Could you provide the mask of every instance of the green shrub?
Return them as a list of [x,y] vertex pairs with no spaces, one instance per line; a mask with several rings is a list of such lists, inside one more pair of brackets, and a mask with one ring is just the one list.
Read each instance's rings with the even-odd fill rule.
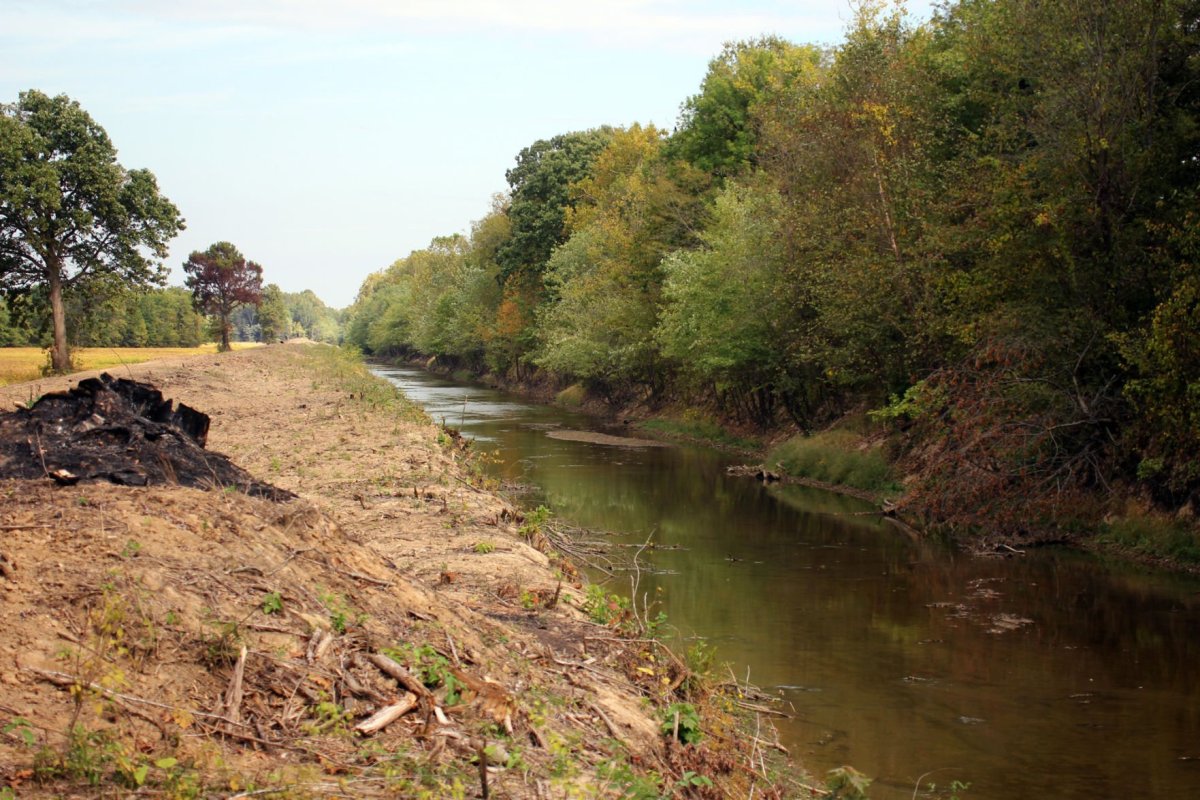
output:
[[555,398],[555,403],[563,406],[576,408],[582,405],[586,395],[586,391],[582,384],[576,383],[564,389],[557,394]]

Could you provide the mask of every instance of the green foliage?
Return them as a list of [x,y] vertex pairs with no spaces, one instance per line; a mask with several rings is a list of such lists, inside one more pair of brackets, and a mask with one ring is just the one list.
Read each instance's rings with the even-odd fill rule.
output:
[[651,419],[638,423],[639,428],[665,437],[689,440],[699,440],[716,445],[744,450],[755,450],[760,446],[757,441],[735,435],[724,428],[717,421],[693,414],[682,419],[664,418]]
[[606,592],[600,584],[588,584],[583,605],[583,609],[592,621],[601,625],[609,625],[620,622],[627,618],[630,612],[630,603],[628,599],[613,593]]
[[698,744],[703,737],[699,712],[691,703],[673,703],[660,710],[660,731],[663,736],[676,738],[683,744]]
[[[788,420],[807,432],[857,408],[889,426],[909,476],[907,506],[947,525],[1025,535],[1063,522],[1063,514],[1115,486],[1139,482],[1163,508],[1200,507],[1200,472],[1190,454],[1200,449],[1196,363],[1200,249],[1195,202],[1200,170],[1200,72],[1193,0],[1099,3],[962,0],[919,23],[895,5],[860,3],[843,44],[825,51],[772,38],[730,44],[712,63],[672,135],[641,125],[562,134],[524,148],[508,175],[511,191],[466,237],[441,238],[365,281],[348,321],[347,339],[367,351],[436,355],[444,365],[535,379],[535,368],[613,402],[683,402],[771,430]],[[819,443],[787,445],[785,454],[803,474],[878,490],[891,482],[875,453],[824,452]]]
[[581,384],[576,383],[571,385],[557,393],[555,397],[555,403],[566,407],[577,408],[582,405],[586,396],[586,388]]
[[1128,550],[1145,557],[1156,559],[1167,559],[1180,564],[1200,564],[1200,533],[1193,525],[1152,517],[1139,516],[1113,520],[1105,523],[1097,539],[1100,544],[1114,547],[1119,550]]
[[785,256],[777,226],[781,210],[778,194],[768,186],[729,184],[716,200],[713,219],[705,235],[704,249],[676,252],[664,261],[664,305],[655,334],[664,356],[680,364],[683,372],[699,382],[738,391],[778,382],[784,369],[785,337],[790,335],[782,324],[788,312],[779,302],[778,284],[784,272]]
[[285,299],[285,295],[277,284],[272,283],[264,287],[260,304],[257,310],[257,317],[260,328],[260,336],[262,341],[269,342],[290,337],[294,321]]
[[459,703],[465,686],[455,675],[449,660],[429,645],[425,644],[406,643],[393,648],[384,648],[384,654],[411,669],[429,689],[441,689],[444,693],[444,705],[453,706]]
[[0,105],[0,290],[23,292],[44,288],[53,321],[53,367],[58,372],[69,368],[64,291],[86,291],[88,286],[116,282],[130,286],[161,284],[167,273],[160,260],[167,255],[168,243],[184,226],[177,207],[159,193],[154,175],[147,170],[127,170],[116,161],[116,148],[103,130],[78,103],[63,95],[52,97],[35,90],[21,93],[16,103]]
[[525,539],[532,540],[543,533],[543,529],[552,516],[551,510],[547,507],[543,505],[539,505],[533,511],[529,512],[525,515],[525,520],[522,525],[518,528],[518,533]]
[[637,774],[627,760],[616,758],[599,763],[595,769],[605,788],[611,789],[619,800],[662,800],[661,788],[662,778],[655,773]]
[[710,62],[700,93],[685,101],[681,113],[680,126],[672,142],[673,153],[720,178],[736,176],[754,162],[758,153],[754,120],[759,107],[770,100],[771,95],[786,91],[795,83],[810,80],[815,76],[822,57],[820,49],[814,46],[797,46],[776,37],[765,37],[761,39],[727,44],[721,54]]
[[282,613],[283,609],[282,595],[278,592],[270,592],[263,596],[261,603],[261,608],[264,614],[270,615]]
[[282,298],[291,322],[290,331],[282,331],[289,335],[306,337],[314,341],[330,344],[339,344],[342,338],[342,321],[340,313],[330,308],[311,290],[306,290],[296,293],[283,293]]
[[827,796],[833,800],[867,800],[866,791],[872,781],[849,765],[829,770],[826,780]]
[[34,733],[32,724],[29,720],[18,716],[13,718],[0,729],[0,732],[17,737],[26,747],[32,747],[36,741],[36,734]]
[[506,173],[511,198],[507,213],[511,225],[509,236],[496,250],[496,261],[500,268],[500,276],[505,280],[540,273],[555,247],[565,240],[565,219],[567,210],[575,205],[570,195],[571,186],[586,177],[595,159],[611,139],[611,130],[607,128],[564,134],[545,140],[538,140],[517,155],[517,165]]
[[893,491],[897,489],[888,463],[877,447],[860,448],[861,440],[856,434],[840,431],[826,431],[815,435],[794,437],[772,449],[767,457],[767,462],[787,474],[875,492]]

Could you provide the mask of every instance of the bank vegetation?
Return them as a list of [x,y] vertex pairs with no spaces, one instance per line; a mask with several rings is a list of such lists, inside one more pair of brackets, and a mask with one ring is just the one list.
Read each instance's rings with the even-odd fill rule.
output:
[[637,124],[563,133],[528,145],[507,174],[509,189],[467,234],[440,237],[364,281],[347,322],[347,339],[369,353],[430,357],[450,367],[553,387],[622,406],[692,408],[745,429],[808,434],[850,417],[902,480],[893,496],[910,516],[972,536],[1001,534],[1008,543],[1066,538],[1112,513],[1177,515],[1192,541],[1200,491],[1200,291],[1198,3],[1194,1],[958,0],[921,22],[875,4],[863,4],[840,46],[825,48],[770,38],[731,43],[713,60],[673,131]]

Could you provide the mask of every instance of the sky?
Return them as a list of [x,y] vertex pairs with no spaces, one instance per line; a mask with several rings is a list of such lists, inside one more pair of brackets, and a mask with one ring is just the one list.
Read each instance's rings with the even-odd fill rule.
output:
[[[309,288],[333,308],[351,304],[363,279],[439,236],[469,231],[471,222],[486,215],[519,151],[539,139],[602,125],[650,124],[673,130],[682,101],[698,91],[708,64],[726,42],[773,34],[798,43],[837,44],[853,14],[849,0],[330,0],[0,0],[0,103],[11,103],[27,88],[72,97],[110,134],[125,168],[148,168],[188,222],[168,257],[173,285],[182,285],[182,265],[190,252],[227,240],[264,267],[264,281],[294,293]],[[928,2],[909,2],[910,12],[927,14]]]

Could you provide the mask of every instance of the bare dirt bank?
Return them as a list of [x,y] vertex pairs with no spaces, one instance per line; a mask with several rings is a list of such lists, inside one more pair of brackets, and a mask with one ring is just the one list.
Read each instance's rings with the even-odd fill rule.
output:
[[[762,760],[770,744],[738,734],[732,712],[744,704],[649,641],[625,636],[588,618],[588,597],[569,566],[530,545],[539,539],[506,502],[476,485],[457,443],[329,348],[289,345],[122,368],[119,376],[152,382],[168,397],[212,415],[208,444],[260,479],[299,495],[289,503],[253,498],[224,488],[122,487],[103,483],[57,486],[47,478],[0,481],[0,604],[6,628],[0,647],[0,782],[20,797],[60,796],[523,797],[740,797],[797,795]],[[72,377],[0,388],[0,412],[80,380]],[[700,744],[688,745],[692,706],[701,707]]]

